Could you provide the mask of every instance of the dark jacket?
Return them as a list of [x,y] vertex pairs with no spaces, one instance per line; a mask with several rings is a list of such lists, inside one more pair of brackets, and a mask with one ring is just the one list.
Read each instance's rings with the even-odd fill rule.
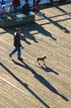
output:
[[21,47],[22,46],[21,43],[20,38],[20,34],[16,33],[15,32],[14,41],[14,46],[17,47]]

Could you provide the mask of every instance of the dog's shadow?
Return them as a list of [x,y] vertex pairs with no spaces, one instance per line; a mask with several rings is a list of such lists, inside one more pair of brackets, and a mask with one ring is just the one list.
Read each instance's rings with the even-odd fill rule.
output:
[[46,65],[37,65],[37,66],[47,72],[51,72],[57,75],[58,75],[60,74],[49,67],[45,64]]

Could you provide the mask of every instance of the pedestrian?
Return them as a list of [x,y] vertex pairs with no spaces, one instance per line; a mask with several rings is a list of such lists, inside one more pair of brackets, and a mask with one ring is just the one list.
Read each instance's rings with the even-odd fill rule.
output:
[[22,7],[22,13],[26,15],[29,15],[31,10],[30,5],[28,1],[29,0],[25,0],[25,3]]
[[13,0],[12,3],[12,4],[14,7],[14,9],[19,9],[21,4],[20,1],[21,0]]
[[38,7],[39,7],[41,0],[36,0],[35,2],[35,6]]
[[35,0],[35,6],[32,10],[34,13],[35,11],[35,15],[36,14],[40,13],[40,4],[41,0]]
[[23,50],[23,47],[20,40],[20,28],[16,28],[16,32],[14,34],[14,47],[15,47],[13,51],[9,54],[9,57],[12,57],[13,54],[17,52],[17,57],[19,60],[23,60],[21,57],[21,47]]
[[16,19],[16,15],[20,10],[21,3],[20,0],[13,0],[12,3],[14,10],[14,16]]

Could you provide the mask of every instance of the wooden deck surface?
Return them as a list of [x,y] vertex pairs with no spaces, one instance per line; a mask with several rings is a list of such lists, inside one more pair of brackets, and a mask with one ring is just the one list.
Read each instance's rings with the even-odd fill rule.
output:
[[[68,14],[67,13],[71,12],[71,4],[49,8],[42,10],[42,12],[46,14],[43,16],[36,15],[36,20],[34,24],[24,25],[26,26],[21,26],[21,30],[22,34],[21,36],[22,44],[25,47],[22,51],[22,56],[24,60],[24,64],[18,60],[17,61],[17,56],[16,54],[13,56],[14,62],[10,59],[9,54],[12,50],[14,48],[13,45],[13,34],[15,31],[15,27],[11,28],[0,28],[0,108],[49,108],[47,107],[54,108],[71,108],[71,14],[66,15]],[[40,68],[38,65],[35,65],[36,58],[44,56],[45,54],[47,57],[46,61],[46,65],[44,68],[43,64]]]

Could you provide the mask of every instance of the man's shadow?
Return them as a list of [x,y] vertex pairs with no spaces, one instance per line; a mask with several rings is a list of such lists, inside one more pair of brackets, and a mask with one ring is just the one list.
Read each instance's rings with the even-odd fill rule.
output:
[[44,77],[37,73],[36,72],[36,71],[27,64],[25,62],[21,61],[20,62],[22,63],[16,62],[16,61],[12,59],[13,63],[17,65],[27,69],[31,72],[32,72],[32,73],[36,79],[40,82],[47,88],[52,92],[56,94],[62,98],[63,100],[68,101],[69,101],[68,98],[59,93],[57,89],[50,84]]
[[[15,79],[23,86],[32,94],[35,98],[43,104],[46,108],[50,108],[50,106],[46,103],[36,94],[35,94],[34,90],[33,92],[32,90],[27,83],[26,83],[16,76],[12,71],[7,68],[4,64],[0,63],[0,64],[6,71],[7,72]],[[20,64],[18,63],[17,63],[18,65]],[[13,60],[13,62],[14,62],[14,61]]]

